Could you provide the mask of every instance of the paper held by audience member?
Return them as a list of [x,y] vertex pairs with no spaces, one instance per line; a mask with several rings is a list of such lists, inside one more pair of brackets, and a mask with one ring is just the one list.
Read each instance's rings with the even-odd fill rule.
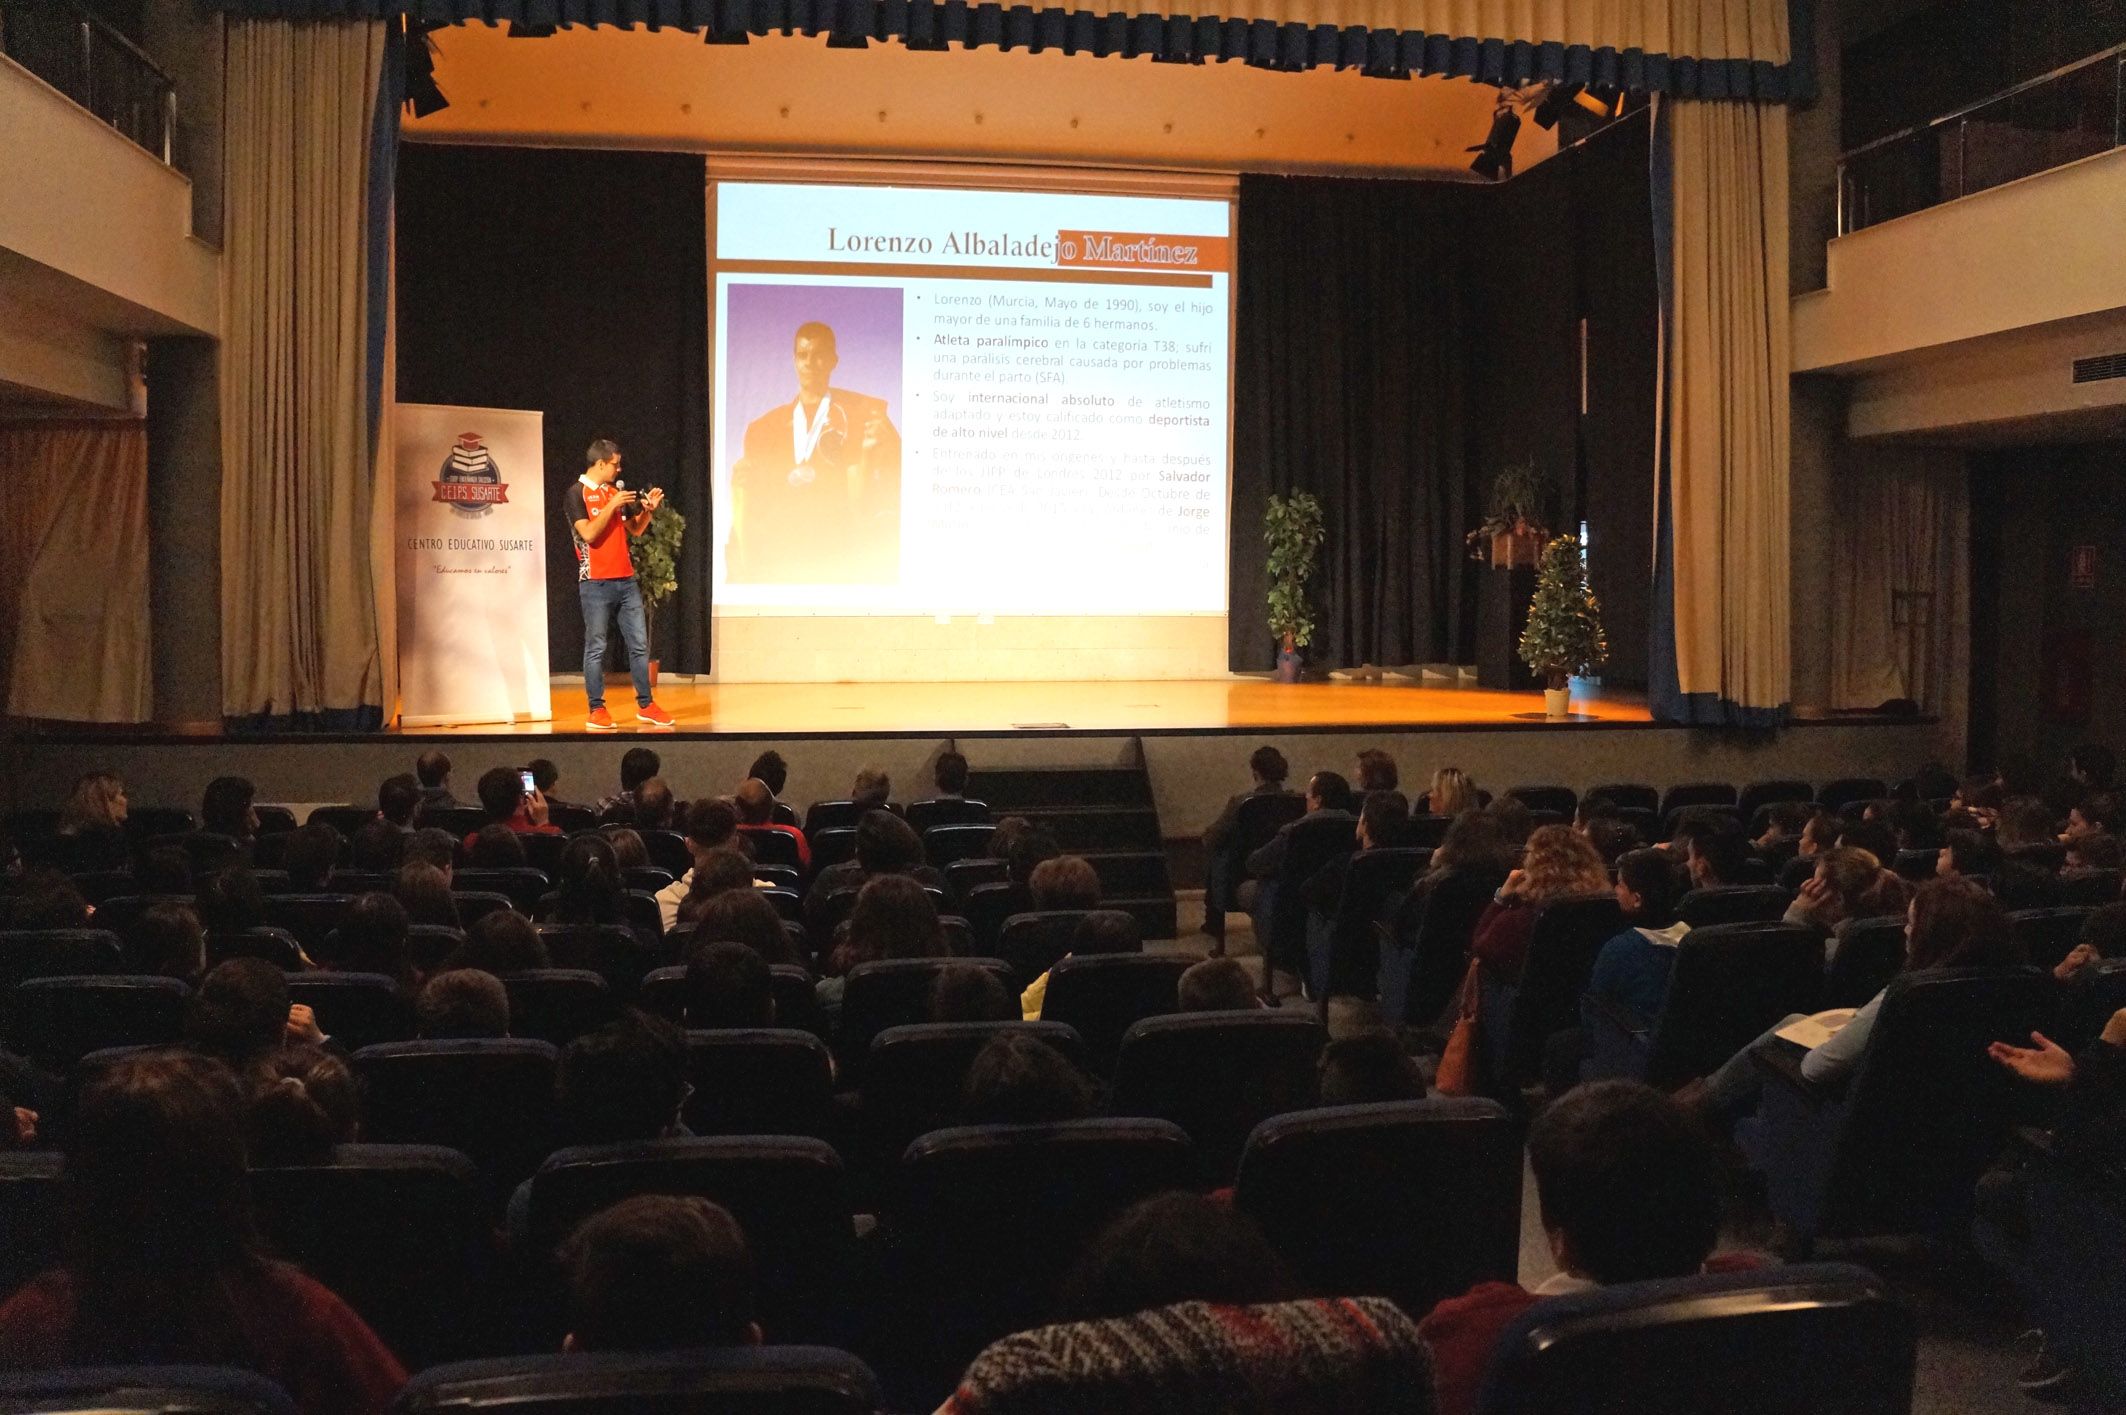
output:
[[1797,1020],[1778,1030],[1777,1036],[1812,1050],[1826,1042],[1846,1026],[1855,1016],[1857,1008],[1840,1008],[1823,1011]]

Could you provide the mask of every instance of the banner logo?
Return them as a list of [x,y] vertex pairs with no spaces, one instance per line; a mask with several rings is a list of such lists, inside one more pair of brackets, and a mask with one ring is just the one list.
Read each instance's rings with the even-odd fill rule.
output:
[[439,479],[432,483],[434,501],[447,504],[453,512],[468,519],[488,515],[495,505],[508,503],[507,484],[502,481],[495,461],[478,432],[466,432],[459,435],[439,471]]

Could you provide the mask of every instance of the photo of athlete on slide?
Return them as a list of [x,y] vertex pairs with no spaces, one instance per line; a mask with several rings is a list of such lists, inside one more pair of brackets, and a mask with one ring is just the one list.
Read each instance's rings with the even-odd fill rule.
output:
[[733,465],[727,579],[735,584],[884,584],[898,581],[900,573],[901,440],[882,399],[831,385],[838,358],[834,329],[824,322],[808,321],[795,328],[792,349],[798,396],[748,422],[740,454]]

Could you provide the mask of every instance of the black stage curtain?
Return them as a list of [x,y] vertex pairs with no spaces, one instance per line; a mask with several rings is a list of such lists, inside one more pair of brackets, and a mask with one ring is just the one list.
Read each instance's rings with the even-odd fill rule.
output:
[[692,673],[710,670],[710,608],[705,165],[701,155],[407,144],[400,151],[396,211],[398,399],[407,402],[534,409],[545,413],[549,639],[552,668],[565,673],[581,667],[582,625],[570,537],[558,510],[562,493],[583,470],[585,449],[595,437],[612,437],[624,449],[630,486],[660,485],[688,522],[677,593],[652,625],[652,649],[667,672]]
[[[1589,523],[1591,580],[1603,601],[1614,654],[1605,682],[1643,686],[1651,552],[1657,319],[1644,117],[1628,119],[1504,184],[1264,177],[1242,178],[1237,292],[1229,667],[1246,672],[1272,667],[1275,647],[1266,629],[1260,524],[1267,495],[1307,489],[1322,499],[1329,534],[1313,589],[1319,630],[1309,656],[1319,666],[1474,661],[1479,566],[1467,559],[1463,537],[1482,515],[1492,477],[1502,465],[1531,458],[1554,485],[1559,531]],[[1580,417],[1580,320],[1587,321],[1588,410]]]

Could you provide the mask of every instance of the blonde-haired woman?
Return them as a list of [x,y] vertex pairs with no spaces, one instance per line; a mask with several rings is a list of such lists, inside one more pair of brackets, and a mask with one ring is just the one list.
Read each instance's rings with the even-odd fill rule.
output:
[[126,789],[120,777],[105,770],[81,775],[61,811],[57,831],[68,844],[64,852],[65,867],[71,869],[117,868],[125,864],[129,854],[124,832],[128,811]]
[[1481,803],[1477,786],[1472,777],[1457,767],[1447,766],[1436,771],[1426,797],[1426,809],[1432,815],[1453,817],[1478,807]]
[[1529,837],[1520,868],[1511,873],[1478,923],[1470,949],[1488,974],[1508,983],[1519,980],[1537,916],[1543,907],[1562,900],[1608,895],[1612,887],[1606,863],[1588,839],[1565,824],[1540,827]]

